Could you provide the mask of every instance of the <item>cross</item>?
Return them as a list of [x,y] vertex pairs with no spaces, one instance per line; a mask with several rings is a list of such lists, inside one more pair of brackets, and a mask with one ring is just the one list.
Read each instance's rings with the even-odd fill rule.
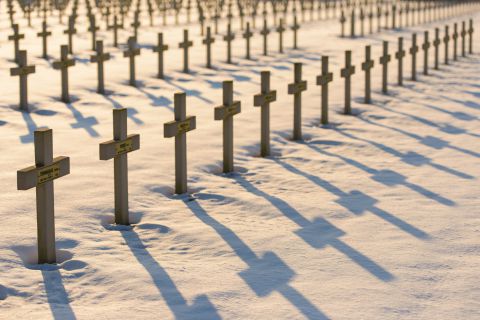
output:
[[113,25],[110,25],[106,28],[109,30],[113,30],[114,43],[114,47],[118,47],[118,29],[123,28],[123,24],[119,23],[118,24],[118,19],[116,14],[114,17],[114,21]]
[[445,45],[445,64],[448,65],[449,63],[449,59],[448,55],[449,49],[448,51],[450,37],[449,36],[449,25],[445,26],[445,35],[443,39],[443,41]]
[[34,134],[35,156],[35,165],[22,169],[17,171],[17,190],[27,190],[36,187],[37,228],[38,260],[38,264],[51,263],[56,263],[55,234],[54,211],[54,189],[53,180],[64,176],[70,174],[70,161],[69,157],[60,156],[53,159],[53,153],[52,130],[47,128],[35,130]]
[[114,159],[114,185],[115,223],[118,225],[129,225],[128,192],[128,153],[140,149],[140,136],[136,134],[127,135],[127,108],[113,109],[113,140],[100,143],[99,148],[99,156],[100,160],[107,160]]
[[222,85],[223,87],[223,105],[219,106],[214,109],[214,120],[223,120],[223,172],[228,173],[234,171],[233,150],[233,121],[234,115],[241,113],[241,101],[233,101],[233,81],[223,81]]
[[429,37],[429,33],[430,32],[426,31],[424,33],[424,42],[422,46],[422,48],[424,51],[424,72],[423,70],[424,75],[428,75],[428,51],[430,47]]
[[355,8],[353,8],[351,14],[351,38],[354,38],[355,36]]
[[472,54],[473,52],[473,41],[472,43],[473,38],[472,36],[474,31],[473,24],[473,19],[470,19],[469,22],[469,27],[468,31],[469,37],[469,54]]
[[10,69],[10,76],[19,76],[20,80],[20,102],[19,109],[25,111],[29,112],[28,103],[28,93],[27,78],[29,74],[35,73],[35,65],[27,65],[27,52],[23,50],[19,50],[19,60],[18,67]]
[[211,61],[211,45],[215,42],[215,38],[211,36],[211,28],[209,25],[206,30],[206,38],[202,40],[202,43],[206,45],[206,52],[207,50],[206,57],[206,67],[208,68],[212,68]]
[[392,29],[396,29],[396,13],[397,9],[395,4],[393,4],[392,7]]
[[293,31],[293,49],[298,49],[297,39],[298,39],[297,33],[300,28],[300,26],[297,22],[297,17],[295,14],[294,18],[294,22],[290,29]]
[[75,59],[68,59],[68,45],[61,45],[61,53],[60,60],[53,62],[53,68],[57,70],[61,70],[61,85],[62,87],[61,100],[66,103],[70,102],[69,92],[68,77],[68,68],[75,65]]
[[361,24],[361,36],[364,36],[364,21],[365,17],[363,9],[363,7],[360,7],[360,16],[359,16]]
[[403,8],[402,4],[400,4],[399,13],[399,20],[398,27],[401,28],[402,28],[402,20],[403,12]]
[[328,124],[328,83],[333,80],[333,73],[328,71],[328,64],[329,56],[322,56],[321,60],[322,66],[322,74],[316,77],[316,84],[321,86],[321,123],[324,125]]
[[67,34],[68,34],[68,53],[72,54],[73,52],[73,35],[76,34],[76,30],[74,26],[75,25],[75,21],[73,16],[71,16],[69,17],[68,28],[62,33]]
[[247,22],[246,27],[246,29],[244,33],[243,34],[243,38],[246,39],[246,59],[250,59],[250,39],[253,35],[253,34],[250,30],[250,24],[251,23]]
[[345,36],[345,32],[344,32],[346,19],[344,13],[343,9],[341,12],[340,20],[341,28],[341,37],[344,37]]
[[42,24],[42,32],[37,33],[38,38],[39,37],[42,37],[42,56],[45,60],[46,59],[48,58],[47,49],[47,37],[52,35],[53,34],[49,31],[47,31],[47,25],[46,21],[43,21]]
[[110,53],[104,53],[103,46],[103,42],[104,41],[100,40],[96,42],[96,55],[92,55],[90,61],[93,63],[97,63],[97,70],[98,78],[97,93],[101,94],[105,94],[104,83],[104,62],[110,60]]
[[133,26],[134,32],[134,37],[136,41],[138,38],[138,29],[140,26],[141,25],[139,19],[139,11],[136,11],[134,15],[134,22],[131,23],[132,28]]
[[215,6],[215,12],[213,17],[212,17],[214,21],[214,30],[215,34],[218,34],[218,21],[221,17],[218,10],[218,6]]
[[183,71],[184,73],[188,73],[189,72],[189,68],[188,57],[189,59],[188,51],[189,47],[193,46],[193,42],[188,40],[189,39],[188,34],[188,30],[186,29],[184,29],[184,41],[180,43],[179,44],[179,48],[183,48],[184,54],[184,64]]
[[457,46],[458,32],[457,23],[454,23],[454,31],[452,35],[452,39],[454,40],[453,53],[453,60],[456,61],[457,61]]
[[89,32],[91,32],[92,38],[92,50],[96,51],[96,32],[100,29],[97,25],[96,27],[96,20],[94,15],[91,15],[89,21],[90,21],[90,25],[88,29]]
[[268,52],[267,53],[268,48],[267,37],[270,32],[270,31],[267,27],[267,21],[265,18],[264,21],[263,28],[260,33],[263,37],[263,55],[266,56],[267,56]]
[[285,30],[284,26],[283,25],[283,20],[284,19],[280,18],[279,25],[276,30],[278,32],[279,36],[279,52],[282,53],[283,53],[283,33]]
[[187,192],[187,162],[186,139],[186,132],[196,129],[196,116],[186,116],[186,94],[182,92],[174,93],[174,110],[175,120],[164,124],[164,137],[166,138],[175,137],[175,174],[176,178],[175,189],[175,194],[182,194]]
[[382,10],[380,5],[378,5],[377,8],[377,32],[380,32],[381,28],[381,22]]
[[301,96],[303,91],[307,90],[307,81],[302,80],[302,63],[294,63],[294,82],[288,85],[288,94],[292,94],[294,97],[294,119],[293,124],[294,122],[293,135],[293,140],[301,140],[302,138],[301,117],[302,119],[302,105]]
[[231,43],[235,38],[235,34],[231,32],[231,26],[230,22],[227,26],[227,33],[223,38],[223,40],[227,42],[227,63],[232,63],[231,58]]
[[464,57],[466,56],[465,43],[465,38],[467,33],[466,29],[466,25],[465,21],[462,21],[462,30],[460,36],[461,34],[462,42],[462,57]]
[[388,64],[391,60],[391,56],[388,52],[388,41],[383,41],[383,55],[384,56],[380,57],[379,62],[382,66],[382,91],[385,95],[387,93],[388,73]]
[[342,78],[345,78],[345,106],[344,113],[348,115],[351,114],[351,77],[355,72],[355,68],[356,67],[351,64],[351,51],[349,50],[345,52],[345,68],[341,69],[341,74],[340,74]]
[[405,50],[403,50],[403,37],[399,37],[398,40],[398,50],[395,54],[395,57],[398,61],[398,72],[397,74],[398,78],[398,85],[402,86],[403,84],[403,59],[405,56]]
[[164,44],[163,37],[163,33],[158,33],[158,44],[157,46],[152,48],[154,52],[158,52],[158,73],[157,77],[160,79],[164,79],[164,51],[168,51],[169,47],[168,45]]
[[129,84],[132,86],[136,86],[135,65],[135,56],[140,55],[140,48],[137,47],[137,45],[135,37],[129,37],[127,45],[128,45],[128,49],[127,50],[123,52],[123,56],[129,58],[129,67],[130,75]]
[[14,42],[14,54],[15,62],[17,62],[18,64],[19,58],[18,60],[19,47],[19,43],[20,39],[24,39],[25,35],[19,33],[19,28],[18,24],[14,24],[12,25],[13,31],[13,35],[8,36],[8,39]]
[[439,47],[441,42],[440,39],[440,32],[439,28],[435,28],[435,38],[433,42],[434,50],[435,61],[434,64],[434,69],[438,70],[439,68]]
[[374,14],[373,12],[373,8],[371,5],[368,16],[369,22],[369,34],[372,34],[373,32],[373,18]]
[[261,93],[254,96],[254,106],[258,106],[261,107],[261,156],[265,157],[270,155],[270,103],[276,101],[277,94],[275,90],[270,90],[270,71],[261,71]]
[[365,60],[366,61],[361,64],[361,69],[365,71],[365,97],[364,102],[368,104],[371,103],[371,71],[369,71],[373,68],[374,64],[374,60],[371,57],[371,47],[372,46],[368,45],[365,48],[365,53],[366,57]]
[[385,24],[384,28],[387,29],[388,29],[388,25],[389,9],[387,4],[384,14],[385,20]]
[[412,60],[411,79],[412,81],[416,81],[416,53],[417,53],[419,49],[416,43],[417,43],[416,40],[417,38],[415,33],[413,34],[412,35],[412,46],[409,51],[409,52],[412,56],[411,62]]

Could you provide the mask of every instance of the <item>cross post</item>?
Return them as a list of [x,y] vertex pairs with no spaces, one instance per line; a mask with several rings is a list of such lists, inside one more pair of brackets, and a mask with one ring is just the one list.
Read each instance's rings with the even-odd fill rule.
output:
[[368,104],[371,103],[371,69],[372,69],[374,65],[374,61],[371,57],[371,47],[372,46],[368,45],[365,48],[365,53],[366,57],[365,62],[362,63],[361,67],[365,72],[365,97],[364,102]]
[[163,37],[163,33],[158,33],[158,45],[155,47],[153,47],[153,51],[158,53],[158,72],[157,76],[160,80],[164,78],[164,51],[167,51],[169,48],[169,46],[165,44],[164,43]]
[[20,102],[19,109],[25,111],[29,112],[28,101],[28,93],[27,78],[29,74],[35,73],[35,65],[27,65],[27,52],[23,50],[19,50],[19,60],[18,67],[9,69],[11,76],[19,76],[20,80]]
[[404,49],[403,48],[403,37],[399,37],[398,40],[398,51],[395,53],[395,57],[398,61],[398,69],[397,76],[398,80],[398,85],[401,86],[403,85],[403,57],[404,59],[406,53]]
[[328,83],[333,80],[333,73],[328,71],[328,64],[329,56],[321,56],[321,62],[322,66],[321,67],[322,71],[321,75],[317,76],[316,84],[321,86],[321,124],[325,125],[329,123],[328,116]]
[[412,34],[412,46],[409,51],[412,57],[411,62],[411,79],[412,81],[416,81],[416,55],[419,49],[417,45],[417,36],[414,32],[414,34]]
[[345,99],[344,114],[349,115],[351,114],[351,77],[355,72],[355,68],[356,67],[351,64],[351,52],[352,51],[348,50],[345,53],[345,68],[341,69],[341,77],[345,79]]
[[282,53],[283,53],[283,33],[285,30],[284,26],[283,25],[283,20],[284,19],[280,18],[279,23],[279,25],[276,30],[278,32],[279,36],[279,52]]
[[92,55],[90,59],[91,63],[97,63],[97,74],[98,80],[97,89],[97,93],[101,94],[105,94],[104,81],[104,62],[110,60],[110,53],[105,53],[104,51],[103,42],[102,40],[98,40],[96,44],[96,55]]
[[212,68],[211,59],[212,54],[211,51],[211,45],[215,42],[215,38],[211,36],[211,28],[209,25],[206,29],[206,38],[202,40],[202,43],[206,45],[206,67],[208,68]]
[[68,59],[68,51],[69,53],[68,45],[61,45],[61,50],[60,60],[54,61],[53,64],[53,68],[61,71],[61,101],[68,103],[70,102],[69,89],[68,68],[75,65],[75,59]]
[[253,35],[253,34],[250,30],[250,24],[248,21],[246,25],[246,29],[245,32],[243,34],[243,38],[246,39],[246,59],[250,60],[251,59],[250,54],[250,39]]
[[8,36],[8,39],[14,42],[14,56],[15,62],[19,63],[18,62],[19,44],[20,39],[24,39],[25,35],[19,33],[19,26],[18,24],[14,24],[12,25],[13,31],[13,35]]
[[276,101],[277,94],[275,90],[270,89],[270,71],[261,71],[261,93],[254,96],[254,106],[261,107],[261,156],[266,157],[270,155],[270,103]]
[[127,45],[128,45],[128,49],[127,50],[123,52],[124,57],[128,57],[129,59],[129,72],[130,76],[129,79],[129,83],[130,85],[135,87],[136,86],[135,61],[135,56],[140,55],[140,48],[137,47],[137,45],[135,37],[129,37]]
[[380,57],[379,62],[382,66],[382,91],[385,95],[386,94],[388,90],[387,86],[388,84],[388,64],[391,60],[391,56],[388,52],[388,41],[383,41],[383,55],[384,56]]
[[182,48],[184,53],[184,64],[183,71],[184,73],[188,73],[189,71],[189,65],[188,61],[189,59],[189,55],[188,53],[189,47],[193,46],[193,42],[188,40],[189,39],[188,35],[188,31],[186,28],[184,31],[184,41],[180,43],[179,44],[179,48]]
[[443,39],[443,41],[445,45],[445,64],[448,65],[449,63],[449,39],[450,41],[449,32],[449,25],[445,26],[445,35]]
[[260,33],[263,37],[263,55],[266,56],[268,55],[268,35],[270,32],[270,31],[267,27],[267,21],[265,18],[264,21],[263,28]]
[[435,28],[435,38],[433,42],[434,50],[434,69],[437,70],[439,69],[439,47],[441,42],[440,39],[440,32],[439,28]]
[[231,43],[235,38],[235,34],[231,32],[231,25],[230,22],[227,26],[227,33],[223,38],[223,40],[227,42],[227,63],[231,64],[232,63],[231,56]]
[[53,34],[49,31],[47,31],[47,25],[46,21],[42,21],[42,32],[37,33],[38,38],[39,37],[42,37],[42,58],[46,59],[48,58],[47,49],[47,37],[52,35]]
[[301,96],[303,91],[307,90],[307,81],[302,80],[302,63],[298,62],[294,64],[294,82],[288,85],[288,94],[294,95],[294,108],[293,131],[293,140],[302,140],[302,128],[301,124],[302,114],[302,103]]
[[297,22],[297,17],[298,16],[294,15],[294,22],[291,28],[291,29],[293,32],[293,49],[298,49],[298,38],[297,34],[299,29],[300,29],[300,25]]
[[422,48],[424,52],[424,59],[423,70],[424,75],[428,75],[428,53],[430,46],[429,37],[429,33],[430,32],[426,31],[424,33],[424,42],[422,46]]

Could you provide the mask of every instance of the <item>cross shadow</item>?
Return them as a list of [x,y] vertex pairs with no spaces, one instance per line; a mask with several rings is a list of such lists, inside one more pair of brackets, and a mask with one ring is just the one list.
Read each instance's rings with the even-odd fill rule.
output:
[[173,112],[174,110],[172,106],[172,100],[163,96],[158,97],[142,88],[139,87],[135,88],[146,96],[152,101],[151,105],[155,107],[159,106],[160,107],[165,107],[169,109],[169,110]]
[[[131,107],[127,108],[127,115],[132,121],[138,125],[142,125],[145,123],[135,115],[139,114],[138,113],[138,111],[134,108]],[[112,95],[102,95],[102,97],[103,97],[112,104],[114,108],[121,109],[119,108],[124,108],[122,104],[121,104],[117,101],[110,96]]]
[[214,102],[207,98],[203,97],[202,93],[198,90],[194,89],[188,89],[182,86],[177,84],[170,79],[165,79],[165,83],[166,82],[172,86],[183,92],[185,92],[188,96],[192,96],[196,98],[209,104],[211,104]]
[[28,133],[22,136],[20,136],[20,140],[22,144],[24,144],[33,143],[34,139],[34,131],[38,129],[37,125],[34,121],[30,113],[26,112],[22,112],[22,116],[27,126],[28,132]]
[[56,320],[71,320],[76,319],[74,312],[70,305],[69,297],[63,284],[62,277],[61,273],[56,269],[51,270],[41,270],[44,282],[48,302],[54,318]]
[[72,103],[66,103],[67,108],[71,111],[73,115],[77,122],[75,123],[70,124],[73,129],[83,129],[92,137],[98,137],[99,135],[97,131],[92,127],[99,124],[96,118],[92,116],[88,117],[85,118],[81,112],[77,109],[74,107]]
[[158,290],[176,319],[194,320],[201,319],[221,319],[214,305],[211,303],[206,295],[198,295],[190,306],[185,298],[176,286],[173,280],[163,267],[162,267],[148,251],[137,233],[133,229],[128,231],[123,229],[119,231],[137,260],[145,269],[149,274]]
[[295,277],[295,272],[284,263],[275,253],[270,251],[266,252],[260,257],[233,231],[209,215],[206,211],[200,204],[198,200],[185,201],[185,203],[195,216],[204,223],[212,228],[232,249],[238,257],[248,265],[248,269],[241,271],[239,275],[255,293],[258,297],[264,297],[269,295],[275,291],[279,293],[301,312],[306,318],[319,320],[329,318],[310,301],[297,290],[288,283]]

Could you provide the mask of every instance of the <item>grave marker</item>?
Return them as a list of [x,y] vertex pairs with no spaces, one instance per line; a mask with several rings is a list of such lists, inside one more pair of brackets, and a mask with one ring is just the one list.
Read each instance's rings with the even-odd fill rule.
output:
[[345,35],[345,24],[346,20],[343,9],[341,12],[340,20],[341,28],[341,37],[344,37]]
[[443,39],[445,46],[445,57],[444,55],[445,60],[445,64],[448,65],[449,63],[449,49],[448,51],[450,37],[449,36],[449,27],[447,26],[445,26],[445,35]]
[[466,34],[467,34],[465,21],[462,21],[462,29],[461,34],[462,42],[461,47],[462,45],[462,57],[464,57],[466,56],[466,52],[465,48],[466,48],[465,44],[465,40]]
[[246,29],[244,33],[243,34],[243,38],[246,39],[246,59],[250,60],[250,39],[253,35],[253,34],[250,30],[250,24],[251,23],[247,22],[246,27]]
[[355,68],[356,67],[351,64],[351,52],[352,51],[349,50],[345,51],[345,68],[341,69],[341,73],[340,74],[342,78],[345,78],[345,99],[344,114],[349,115],[351,114],[351,77],[355,72]]
[[114,21],[113,25],[110,25],[106,28],[109,30],[113,30],[114,46],[114,47],[118,47],[118,29],[124,28],[123,27],[123,23],[118,23],[118,20],[117,15],[114,15]]
[[457,61],[457,44],[458,34],[457,23],[454,23],[454,31],[452,35],[453,43],[453,60],[456,61]]
[[428,75],[428,51],[430,47],[429,37],[429,33],[430,32],[426,31],[424,33],[424,42],[422,46],[424,53],[424,75]]
[[383,55],[384,56],[380,57],[379,62],[382,66],[382,91],[385,95],[386,94],[388,90],[387,86],[388,84],[388,64],[391,60],[391,56],[388,52],[388,41],[383,41]]
[[73,54],[73,35],[76,34],[77,30],[75,28],[75,23],[74,16],[70,16],[68,21],[68,27],[63,33],[68,35],[68,53]]
[[283,53],[283,33],[285,30],[284,26],[283,25],[283,20],[284,19],[280,18],[279,25],[276,30],[278,32],[279,36],[279,52],[282,53]]
[[297,33],[300,28],[300,26],[297,22],[297,18],[295,14],[294,18],[294,22],[291,28],[291,29],[293,32],[293,49],[298,49],[298,45],[297,40],[298,40]]
[[268,52],[267,53],[268,48],[268,44],[267,40],[268,35],[270,32],[270,31],[267,27],[267,21],[265,18],[264,21],[263,28],[260,33],[263,37],[263,55],[266,56],[267,56]]
[[20,110],[29,112],[28,101],[28,89],[27,78],[29,74],[35,73],[35,65],[27,65],[27,52],[23,50],[19,50],[19,60],[18,67],[12,68],[10,70],[10,76],[19,76],[20,80],[20,92],[19,90],[20,98],[20,102],[19,106]]
[[416,43],[416,33],[412,34],[412,46],[409,51],[412,57],[411,61],[412,65],[411,74],[411,79],[412,81],[416,81],[416,55],[419,49]]
[[123,56],[129,58],[129,83],[130,85],[135,87],[136,85],[136,77],[135,70],[136,72],[135,63],[135,56],[140,55],[140,48],[137,47],[137,45],[135,37],[129,37],[127,45],[128,45],[128,49],[127,50],[123,52]]
[[189,47],[193,46],[193,42],[188,40],[189,39],[188,34],[188,30],[186,29],[184,29],[184,41],[180,43],[179,44],[179,48],[182,48],[184,52],[184,64],[183,71],[184,73],[188,73],[189,71],[189,65],[188,61],[189,59],[189,55],[188,53]]
[[68,59],[68,51],[69,53],[68,45],[61,45],[61,50],[60,60],[54,61],[53,64],[53,68],[61,71],[61,88],[62,86],[61,95],[61,102],[70,103],[69,90],[68,68],[75,65],[75,59]]
[[364,102],[368,104],[371,103],[371,71],[369,71],[373,68],[374,64],[374,60],[371,59],[371,46],[367,45],[365,48],[366,61],[361,64],[361,68],[365,71],[365,97]]
[[94,15],[91,15],[89,21],[90,21],[90,25],[88,29],[89,32],[91,32],[92,40],[92,50],[96,51],[96,32],[100,29],[96,24],[96,19]]
[[307,90],[307,81],[302,80],[302,63],[294,63],[294,83],[288,84],[288,94],[294,95],[294,117],[293,136],[293,140],[301,140],[302,138],[301,117],[302,119],[302,104],[301,95],[303,91]]
[[91,63],[97,63],[97,76],[98,80],[97,87],[97,93],[101,94],[105,94],[104,81],[104,62],[110,60],[110,54],[108,53],[104,53],[103,42],[102,40],[98,40],[96,44],[96,55],[92,55],[90,59]]
[[223,40],[227,42],[227,63],[231,64],[232,63],[231,56],[231,43],[235,38],[235,34],[231,32],[231,24],[228,24],[227,27],[227,33],[223,38]]
[[473,31],[474,33],[473,25],[473,21],[471,18],[469,21],[469,27],[468,31],[469,37],[469,54],[472,54],[473,52]]
[[19,58],[18,60],[19,48],[19,41],[22,39],[24,39],[25,35],[19,33],[19,26],[18,24],[14,24],[12,25],[13,31],[13,35],[8,36],[8,40],[13,41],[14,43],[14,59],[18,64]]
[[163,37],[163,33],[158,33],[158,44],[157,46],[152,48],[153,52],[157,52],[158,54],[158,72],[157,76],[160,80],[164,78],[164,51],[168,51],[169,47],[168,45],[164,44]]
[[433,42],[434,50],[434,69],[437,70],[439,69],[439,46],[441,42],[440,39],[440,35],[439,37],[440,32],[439,28],[435,28],[435,38]]
[[136,134],[127,135],[127,108],[113,109],[113,140],[100,143],[99,148],[99,154],[100,160],[107,160],[114,159],[114,185],[115,223],[118,225],[129,225],[128,192],[128,160],[127,153],[140,149],[140,136]]
[[270,90],[270,71],[261,71],[261,93],[254,96],[254,106],[258,106],[261,107],[261,156],[265,157],[270,155],[270,103],[276,101],[277,94],[275,90]]
[[321,85],[321,124],[325,125],[329,123],[328,116],[328,83],[333,80],[333,73],[328,71],[328,62],[329,56],[322,56],[321,60],[322,66],[322,71],[321,75],[317,76],[317,85]]
[[405,51],[403,48],[403,37],[399,37],[398,40],[398,50],[395,55],[395,57],[398,61],[398,70],[397,74],[398,80],[398,85],[401,86],[403,85],[403,59],[405,56]]
[[211,61],[211,45],[215,42],[215,38],[211,36],[211,28],[209,25],[206,30],[206,38],[201,42],[206,45],[206,67],[208,68],[212,68]]
[[351,38],[354,38],[355,36],[355,8],[353,8],[351,14]]
[[46,59],[48,58],[47,47],[47,37],[52,35],[52,33],[51,32],[47,30],[47,25],[46,21],[43,21],[42,24],[42,32],[37,33],[37,37],[42,37],[42,58]]

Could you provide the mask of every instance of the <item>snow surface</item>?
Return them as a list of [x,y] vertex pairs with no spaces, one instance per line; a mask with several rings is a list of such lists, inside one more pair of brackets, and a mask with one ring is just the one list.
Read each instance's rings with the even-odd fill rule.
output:
[[[444,21],[399,31],[388,31],[359,39],[338,39],[339,23],[322,21],[303,24],[299,34],[300,50],[277,54],[277,33],[269,36],[269,57],[261,57],[261,37],[256,33],[252,46],[256,61],[244,61],[244,43],[238,31],[233,45],[234,65],[224,64],[226,46],[218,35],[214,50],[214,70],[204,69],[205,52],[197,26],[189,28],[195,45],[191,51],[192,74],[182,74],[182,53],[177,47],[183,27],[142,27],[139,38],[143,52],[137,60],[138,88],[128,86],[128,63],[120,50],[111,47],[111,32],[100,33],[113,57],[105,66],[107,97],[96,94],[96,66],[89,63],[90,36],[82,12],[74,45],[77,66],[70,68],[70,91],[75,100],[69,104],[60,103],[60,74],[41,58],[41,40],[35,37],[40,21],[34,14],[34,28],[27,28],[22,19],[21,31],[27,34],[20,47],[28,49],[28,62],[37,65],[37,72],[29,77],[29,99],[33,106],[31,114],[18,112],[18,78],[8,76],[14,46],[5,39],[11,32],[3,9],[1,48],[0,46],[2,97],[0,106],[1,158],[0,319],[217,319],[480,319],[480,224],[479,176],[480,56],[475,54],[423,76],[416,83],[406,80],[403,88],[396,86],[396,60],[390,66],[389,95],[381,95],[379,59],[383,40],[390,40],[390,54],[396,49],[396,37],[404,35],[407,49],[412,31],[423,41],[423,31],[444,26]],[[35,191],[16,191],[16,170],[33,164],[33,130],[46,125],[54,130],[54,154],[71,156],[71,174],[55,182],[56,232],[59,262],[56,266],[36,264],[36,232]],[[141,134],[141,150],[129,154],[130,206],[133,227],[113,226],[113,162],[98,160],[98,143],[112,139],[112,108],[129,107],[129,132]],[[173,139],[163,139],[163,123],[173,119],[173,92],[187,91],[187,114],[197,115],[197,130],[188,134],[189,195],[173,195],[174,173]],[[235,174],[221,175],[221,123],[213,120],[213,108],[222,103],[221,81],[233,78],[236,99],[242,100],[242,113],[235,117]],[[260,70],[272,70],[272,89],[278,90],[278,101],[271,105],[271,118],[273,157],[259,158],[260,110],[253,107],[253,95],[260,91]],[[296,60],[302,62],[309,89],[303,96],[304,142],[291,142],[293,98],[287,95],[287,84],[293,81],[293,64]],[[320,72],[320,55],[330,55],[334,78],[330,93],[332,124],[319,128],[320,90],[314,79]],[[353,86],[355,116],[340,115],[343,103],[343,80],[339,76],[346,49],[353,49],[353,61],[357,68]],[[362,104],[364,76],[360,68],[366,44],[371,44],[375,60],[373,105]],[[167,80],[156,80],[157,56],[149,50],[161,30],[171,48],[165,55]],[[65,28],[50,18],[54,34],[49,40],[49,54],[58,59],[60,44],[66,43]],[[405,78],[410,76],[410,56],[405,59]],[[292,33],[285,34],[285,45],[291,48]],[[447,20],[450,25],[470,16]],[[128,35],[124,30],[119,37],[124,43]],[[420,51],[418,69],[420,74],[423,59]]]

